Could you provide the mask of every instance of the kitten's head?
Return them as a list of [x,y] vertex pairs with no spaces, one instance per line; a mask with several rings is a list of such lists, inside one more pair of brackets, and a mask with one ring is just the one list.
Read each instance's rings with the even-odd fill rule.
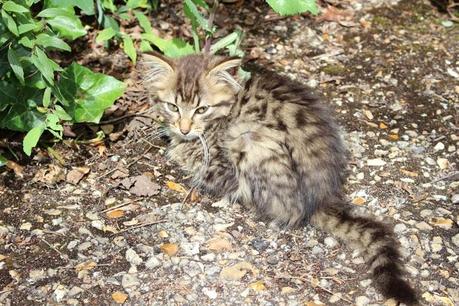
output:
[[159,100],[161,112],[172,132],[188,140],[195,138],[202,134],[211,123],[228,115],[232,106],[235,102],[237,94],[241,87],[235,78],[236,73],[241,61],[239,58],[228,58],[203,54],[191,55],[176,59],[170,59],[157,54],[151,55],[146,53],[143,57],[142,65],[144,69],[144,76],[145,86],[151,95]]

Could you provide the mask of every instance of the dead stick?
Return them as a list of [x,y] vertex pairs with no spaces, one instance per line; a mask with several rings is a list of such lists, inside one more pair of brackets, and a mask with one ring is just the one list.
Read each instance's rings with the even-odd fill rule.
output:
[[103,213],[117,209],[128,205],[134,203],[138,202],[142,200],[142,198],[137,198],[139,199],[130,200],[114,206],[110,207],[99,212],[99,213]]

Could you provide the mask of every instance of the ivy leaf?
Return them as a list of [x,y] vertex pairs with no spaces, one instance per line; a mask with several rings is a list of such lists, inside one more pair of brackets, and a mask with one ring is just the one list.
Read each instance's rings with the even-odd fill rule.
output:
[[319,10],[315,0],[266,0],[273,10],[281,15],[293,15],[302,13],[309,12],[315,15],[318,14]]
[[36,36],[36,38],[35,43],[42,46],[47,48],[49,47],[57,49],[59,49],[67,51],[71,51],[71,50],[70,46],[61,39],[55,36],[51,36],[47,34],[43,33],[42,33]]
[[29,156],[31,155],[31,149],[37,145],[39,139],[44,131],[44,126],[37,126],[29,131],[25,136],[23,140],[23,149],[25,153]]
[[100,73],[96,73],[78,64],[74,63],[66,68],[62,74],[62,77],[58,84],[62,95],[66,99],[65,103],[72,102],[63,107],[67,113],[72,117],[75,122],[89,122],[98,123],[103,114],[104,110],[112,105],[116,99],[123,94],[126,87],[124,83],[119,81],[112,77]]
[[116,31],[112,28],[107,28],[99,32],[96,38],[96,42],[99,43],[105,42],[106,41],[110,39],[116,35]]
[[212,45],[210,48],[211,53],[215,53],[220,50],[228,46],[234,42],[238,39],[239,35],[237,32],[234,32],[224,37]]
[[127,54],[134,64],[136,63],[137,55],[133,42],[133,41],[129,36],[125,36],[124,38],[123,36],[123,49],[126,54]]
[[193,46],[182,40],[178,38],[170,39],[172,40],[167,40],[153,34],[154,33],[147,34],[142,34],[142,39],[146,40],[158,47],[166,56],[173,57],[179,57],[195,53]]
[[11,67],[15,75],[22,85],[24,85],[24,72],[21,64],[15,51],[15,50],[10,47],[9,46],[8,53],[8,60]]
[[32,54],[30,60],[41,73],[46,80],[51,84],[54,84],[54,71],[59,70],[61,70],[59,66],[53,61],[47,57],[47,56],[41,49],[37,48],[36,50],[35,48],[35,54]]

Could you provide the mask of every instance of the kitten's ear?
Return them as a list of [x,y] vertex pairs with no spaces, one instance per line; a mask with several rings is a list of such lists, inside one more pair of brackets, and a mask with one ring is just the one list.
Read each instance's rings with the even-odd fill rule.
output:
[[216,62],[212,68],[209,71],[207,75],[212,79],[213,79],[217,82],[223,82],[231,86],[236,92],[240,90],[241,86],[238,80],[238,68],[240,67],[242,59],[235,57],[230,57]]
[[156,53],[143,54],[141,64],[141,68],[144,74],[143,80],[148,87],[152,87],[154,89],[159,89],[167,87],[167,83],[172,79],[175,74],[174,65],[173,61],[155,52]]

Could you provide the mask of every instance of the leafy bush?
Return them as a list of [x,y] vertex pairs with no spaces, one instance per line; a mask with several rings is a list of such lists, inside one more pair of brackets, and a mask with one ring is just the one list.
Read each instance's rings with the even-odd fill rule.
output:
[[[75,63],[64,69],[48,56],[50,50],[70,52],[72,50],[65,40],[72,41],[87,34],[75,12],[72,1],[46,0],[43,9],[37,14],[33,14],[32,6],[41,4],[36,0],[11,0],[2,2],[0,9],[0,77],[0,128],[8,129],[27,133],[23,141],[24,152],[29,155],[44,131],[48,131],[58,138],[62,138],[63,122],[98,122],[104,110],[123,94],[125,85],[112,77],[94,72]],[[80,6],[93,1],[73,1]],[[83,6],[81,10],[85,11],[89,6]]]
[[[113,43],[119,44],[134,64],[137,59],[136,43],[141,52],[153,51],[154,46],[169,57],[176,57],[202,51],[214,53],[224,49],[231,55],[243,56],[243,51],[239,48],[242,37],[242,30],[237,30],[211,44],[211,39],[217,30],[213,23],[217,0],[212,8],[203,0],[183,0],[183,9],[192,26],[193,45],[178,38],[164,39],[155,34],[147,16],[158,4],[158,0],[127,0],[123,1],[105,0],[6,0],[0,0],[0,128],[26,132],[23,142],[24,152],[29,155],[45,130],[61,140],[63,132],[63,124],[86,122],[98,123],[105,109],[124,93],[125,87],[123,83],[109,76],[94,72],[76,63],[64,68],[50,57],[51,52],[71,52],[70,42],[88,34],[82,23],[82,16],[92,16],[101,29],[96,38],[96,42],[102,43],[106,46]],[[314,14],[318,12],[315,0],[266,0],[273,10],[283,15],[291,15],[308,11]],[[139,36],[126,33],[120,26],[120,22],[139,24],[142,30]],[[0,168],[4,163],[4,158],[0,156]]]

